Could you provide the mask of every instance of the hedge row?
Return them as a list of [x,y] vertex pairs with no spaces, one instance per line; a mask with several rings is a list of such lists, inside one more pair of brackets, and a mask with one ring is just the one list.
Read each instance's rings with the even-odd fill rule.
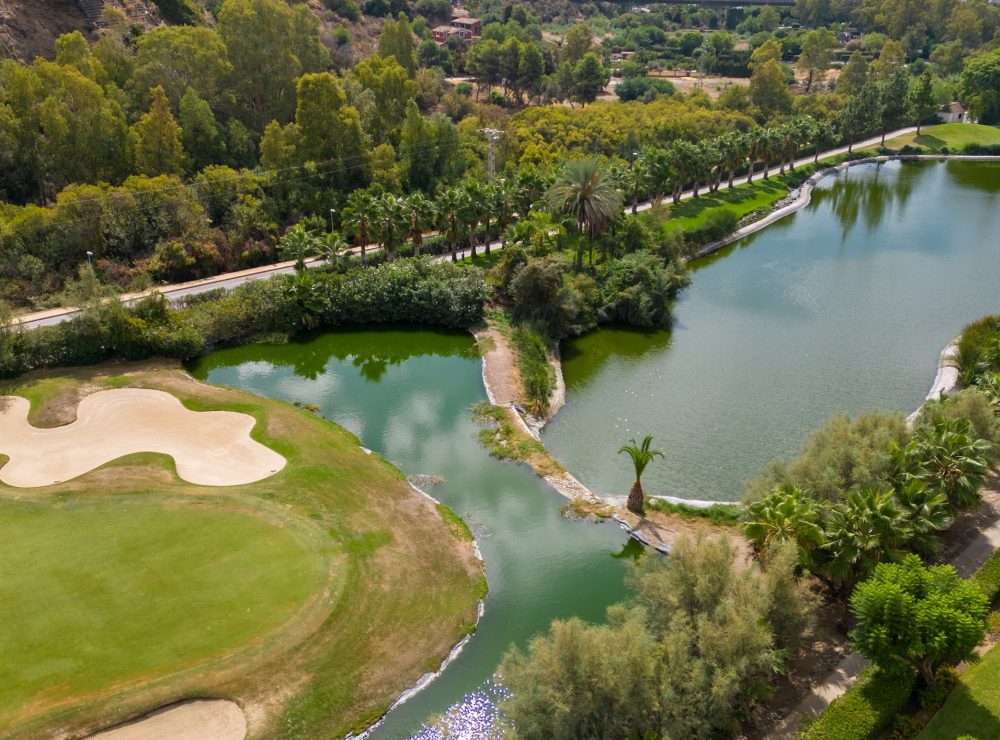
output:
[[126,307],[115,299],[89,307],[78,319],[22,332],[8,325],[0,327],[0,377],[12,377],[36,368],[91,364],[117,357],[133,360],[154,356],[188,359],[213,347],[245,341],[256,336],[280,333],[290,335],[302,330],[320,327],[378,323],[407,323],[462,328],[481,322],[487,289],[482,270],[423,259],[399,261],[341,274],[314,272],[293,276],[281,275],[265,280],[249,282],[226,294],[214,293],[188,301],[177,311],[159,294]]
[[877,668],[868,668],[842,696],[834,700],[799,737],[803,740],[869,740],[875,737],[892,722],[893,718],[904,708],[912,693],[916,679],[913,674],[889,675]]
[[992,555],[988,558],[972,577],[972,580],[978,584],[982,589],[991,603],[995,600],[1000,591],[1000,550],[995,550]]

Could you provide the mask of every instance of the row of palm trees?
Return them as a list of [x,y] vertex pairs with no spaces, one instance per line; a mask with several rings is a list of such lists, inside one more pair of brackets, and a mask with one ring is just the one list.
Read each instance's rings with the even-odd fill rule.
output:
[[[508,240],[536,243],[561,230],[573,230],[590,244],[620,215],[627,195],[635,213],[639,197],[648,198],[658,205],[669,195],[676,204],[688,188],[698,198],[702,187],[714,194],[726,179],[731,189],[738,173],[746,172],[751,183],[758,170],[766,180],[775,164],[781,174],[794,167],[800,151],[813,147],[817,158],[820,151],[835,142],[835,130],[827,123],[802,115],[780,126],[756,128],[746,132],[735,131],[697,143],[679,140],[664,148],[651,147],[637,153],[627,167],[619,161],[605,168],[596,158],[568,161],[553,179],[528,168],[515,178],[488,183],[472,180],[442,189],[434,199],[418,192],[405,197],[365,189],[351,192],[342,213],[342,226],[352,235],[363,265],[369,244],[378,244],[392,261],[405,241],[410,241],[414,256],[420,256],[425,237],[436,229],[449,246],[453,262],[457,260],[458,247],[468,241],[474,258],[480,246],[489,255],[491,235],[498,232],[504,245]],[[338,236],[317,237],[310,253],[307,236],[301,229],[282,240],[283,253],[304,267],[304,255],[330,252],[329,245],[342,243]],[[582,267],[582,243],[577,253],[577,267]],[[548,210],[549,217],[540,217],[537,212]]]
[[619,166],[614,175],[630,196],[634,213],[639,197],[647,197],[658,205],[668,194],[676,204],[683,193],[690,188],[697,198],[702,188],[715,193],[725,179],[731,189],[738,173],[746,172],[748,182],[752,182],[759,165],[763,179],[768,179],[776,163],[782,175],[787,169],[794,170],[796,160],[803,149],[813,148],[817,162],[820,151],[836,142],[836,132],[831,124],[806,116],[800,116],[779,126],[754,128],[747,132],[735,131],[696,143],[678,139],[664,148],[651,147],[635,154],[627,170]]

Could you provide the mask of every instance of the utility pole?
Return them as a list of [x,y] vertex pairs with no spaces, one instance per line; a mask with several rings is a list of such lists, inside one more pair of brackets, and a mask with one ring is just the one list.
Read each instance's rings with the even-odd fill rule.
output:
[[504,131],[492,128],[482,128],[481,131],[486,134],[488,141],[487,168],[488,181],[492,182],[495,176],[496,162],[496,155],[495,151],[496,143],[503,132]]

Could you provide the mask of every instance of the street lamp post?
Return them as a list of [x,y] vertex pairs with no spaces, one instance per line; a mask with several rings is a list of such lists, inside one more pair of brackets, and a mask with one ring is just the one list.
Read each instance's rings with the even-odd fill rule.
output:
[[86,255],[88,260],[88,264],[92,269],[93,265],[92,262],[93,252],[88,250],[87,252],[86,250]]
[[334,217],[336,210],[335,208],[329,208],[330,220],[330,232],[333,233],[334,231]]

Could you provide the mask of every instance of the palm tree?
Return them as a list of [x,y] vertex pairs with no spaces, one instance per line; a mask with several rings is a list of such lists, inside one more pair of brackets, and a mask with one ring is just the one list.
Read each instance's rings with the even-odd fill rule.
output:
[[[503,236],[511,222],[515,205],[520,194],[518,186],[515,182],[502,178],[492,188],[491,212],[496,221],[501,238],[501,246],[505,246],[506,242]],[[490,255],[490,244],[488,239],[486,246],[486,253]],[[527,211],[520,214],[522,218],[528,215]]]
[[914,480],[896,491],[897,499],[909,513],[911,532],[910,546],[917,551],[927,554],[933,553],[939,547],[941,542],[936,533],[947,529],[953,521],[947,497],[943,493],[932,490],[919,481]]
[[679,202],[686,183],[690,181],[697,164],[699,153],[698,147],[690,142],[675,139],[668,148],[671,166],[675,174],[674,186],[672,197],[675,204]]
[[743,527],[746,535],[757,551],[766,554],[772,546],[791,541],[798,545],[801,563],[809,564],[812,551],[823,543],[823,533],[820,523],[820,508],[817,502],[805,493],[791,485],[784,485],[746,507]]
[[283,258],[295,260],[295,270],[298,274],[305,270],[305,259],[316,254],[317,238],[301,223],[295,225],[284,234],[279,242],[279,249]]
[[463,190],[452,187],[441,192],[436,202],[436,208],[441,227],[444,232],[451,250],[451,262],[457,262],[457,245],[461,238],[464,221],[464,215],[466,208],[466,194]]
[[816,121],[812,135],[813,143],[815,150],[814,163],[818,163],[818,158],[825,147],[833,145],[836,141],[836,131],[833,125],[826,121]]
[[734,189],[735,172],[745,165],[749,151],[749,136],[737,130],[723,136],[717,141],[721,154],[722,164],[728,175],[728,189]]
[[373,224],[389,261],[394,261],[396,257],[396,250],[409,224],[409,214],[401,198],[387,193],[376,201],[373,218]]
[[760,130],[758,143],[760,156],[763,161],[763,179],[769,179],[769,168],[774,156],[778,152],[780,145],[780,137],[776,129],[770,128],[765,128]]
[[980,490],[988,472],[990,443],[977,438],[972,434],[970,421],[963,419],[953,420],[935,419],[931,424],[919,427],[911,440],[897,457],[905,480],[918,480],[934,492],[939,492],[946,496],[950,506],[954,512],[971,509],[981,502]]
[[757,127],[748,132],[748,157],[749,161],[747,179],[748,184],[753,182],[754,169],[757,161],[761,156],[764,144],[764,137],[763,133],[764,129]]
[[644,514],[644,494],[641,483],[641,477],[648,464],[657,456],[663,457],[663,452],[656,450],[651,450],[650,445],[653,439],[652,435],[646,435],[641,445],[637,445],[634,439],[630,440],[630,444],[622,446],[618,454],[627,454],[631,457],[635,472],[635,480],[631,488],[627,502],[627,509],[639,515]]
[[487,193],[488,186],[472,179],[461,186],[465,193],[465,202],[464,217],[469,229],[469,238],[471,249],[471,257],[476,258],[477,240],[477,230],[480,224],[488,217],[489,207],[487,201],[492,195]]
[[408,215],[409,223],[408,232],[413,248],[414,257],[419,257],[422,246],[424,231],[432,228],[436,221],[437,215],[434,202],[419,192],[416,192],[407,197],[404,202],[404,207]]
[[826,538],[823,548],[825,559],[823,567],[829,581],[848,592],[857,581],[868,577],[879,562],[899,560],[903,553],[902,547],[912,538],[912,529],[908,513],[896,501],[891,491],[864,490],[852,492],[829,510],[823,526]]
[[364,190],[355,190],[348,196],[342,216],[343,223],[354,235],[356,244],[360,249],[360,262],[363,267],[366,263],[366,249],[369,242],[372,225],[372,219],[375,209],[376,197]]
[[651,191],[651,197],[654,205],[659,206],[662,202],[664,196],[667,192],[672,191],[676,174],[671,165],[670,153],[666,150],[658,148],[651,148],[644,151],[642,155],[648,169],[648,184]]
[[[572,215],[575,219],[578,231],[587,236],[592,254],[594,240],[622,210],[623,202],[621,194],[609,179],[603,176],[598,159],[571,160],[564,166],[555,183],[548,191],[547,199],[550,210],[558,214]],[[577,251],[577,268],[582,270],[583,254],[582,245]]]
[[324,260],[329,267],[336,267],[340,255],[348,249],[348,244],[338,232],[330,232],[318,238],[316,246],[316,256]]

